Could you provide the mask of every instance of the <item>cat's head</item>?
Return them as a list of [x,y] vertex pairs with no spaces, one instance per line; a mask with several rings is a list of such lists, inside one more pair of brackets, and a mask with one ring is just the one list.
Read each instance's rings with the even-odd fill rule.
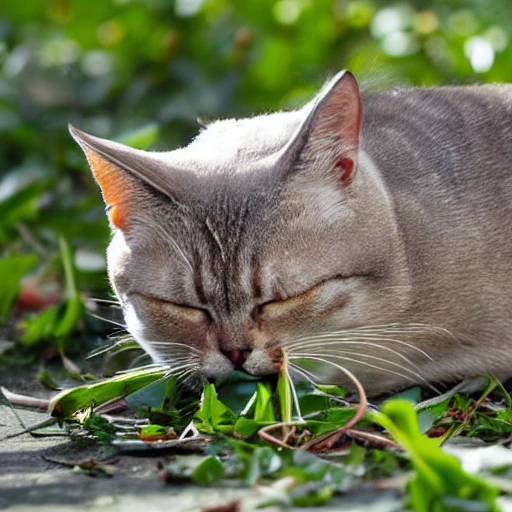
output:
[[145,152],[97,138],[71,127],[72,134],[86,154],[95,177],[102,190],[114,235],[108,251],[109,278],[124,310],[128,329],[157,362],[166,362],[175,368],[194,369],[208,377],[225,376],[237,367],[257,376],[277,372],[278,347],[300,347],[300,340],[352,328],[384,323],[395,317],[402,301],[391,291],[400,279],[399,248],[392,210],[384,187],[361,147],[362,102],[357,84],[350,72],[340,72],[304,109],[239,120],[224,120],[210,124],[188,147],[165,153]]

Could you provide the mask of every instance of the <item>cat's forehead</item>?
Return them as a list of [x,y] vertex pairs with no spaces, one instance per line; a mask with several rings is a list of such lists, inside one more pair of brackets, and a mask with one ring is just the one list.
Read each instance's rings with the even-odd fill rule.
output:
[[292,112],[282,112],[241,119],[229,119],[212,122],[186,147],[172,152],[170,157],[181,166],[197,169],[204,173],[215,173],[227,168],[237,172],[242,172],[247,168],[247,164],[252,163],[267,157],[280,150],[290,139],[299,125],[304,115],[300,110]]

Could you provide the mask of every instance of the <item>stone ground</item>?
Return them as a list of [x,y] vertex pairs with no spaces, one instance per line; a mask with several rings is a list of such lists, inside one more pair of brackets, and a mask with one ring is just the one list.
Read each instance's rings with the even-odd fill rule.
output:
[[[369,482],[346,494],[336,497],[323,507],[297,509],[283,505],[260,507],[269,501],[268,490],[240,488],[201,487],[178,483],[169,484],[160,479],[158,465],[171,455],[158,452],[153,455],[113,454],[96,443],[71,441],[68,437],[35,437],[27,433],[14,437],[7,437],[23,431],[21,424],[30,427],[49,417],[44,413],[20,409],[13,411],[0,392],[0,508],[16,512],[82,512],[94,510],[109,512],[246,512],[258,510],[277,512],[285,510],[308,512],[344,511],[349,512],[398,512],[403,510],[403,498],[393,491],[375,490]],[[37,382],[37,368],[0,372],[0,385],[13,392],[47,398],[49,393]],[[87,460],[93,460],[115,467],[113,477],[92,477],[73,466]],[[512,499],[502,497],[500,504],[504,512],[512,512]]]
[[[16,512],[80,512],[98,509],[104,512],[247,512],[256,510],[269,499],[265,493],[258,489],[201,487],[182,484],[166,484],[159,476],[158,462],[165,460],[165,455],[159,453],[155,456],[121,454],[112,456],[96,444],[78,443],[63,437],[35,437],[29,434],[6,438],[23,430],[20,421],[27,427],[37,424],[46,418],[46,414],[17,408],[16,414],[2,397],[0,401],[0,508]],[[307,512],[344,510],[348,512],[365,511],[392,512],[400,510],[401,500],[392,492],[377,492],[368,487],[336,498],[324,507],[295,509]],[[36,381],[36,370],[23,370],[16,372],[0,372],[0,384],[13,392],[43,397],[49,395]],[[113,477],[92,477],[72,466],[76,463],[91,459],[115,466]],[[277,512],[290,509],[283,505],[265,506],[264,511]]]
[[[208,512],[243,512],[255,510],[268,499],[264,494],[252,489],[201,488],[188,485],[166,485],[158,476],[157,457],[126,455],[117,456],[112,460],[97,448],[72,442],[65,438],[45,437],[33,437],[27,434],[4,440],[7,435],[21,431],[19,421],[8,405],[0,405],[0,492],[0,509],[7,508],[14,512],[78,512],[98,509],[105,512],[165,512]],[[303,511],[315,511],[342,510],[347,511],[372,510],[383,512],[399,510],[394,493],[366,493],[356,492],[339,498],[322,508],[299,509]],[[53,461],[63,461],[69,463],[91,459],[100,460],[106,457],[105,462],[115,465],[116,471],[113,477],[93,477]],[[30,411],[18,410],[18,414],[27,426],[39,422],[44,415]],[[270,512],[285,510],[285,506],[270,506],[263,510]]]

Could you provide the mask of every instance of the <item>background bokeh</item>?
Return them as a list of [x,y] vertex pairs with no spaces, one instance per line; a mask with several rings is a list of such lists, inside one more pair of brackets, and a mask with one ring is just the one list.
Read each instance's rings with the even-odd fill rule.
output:
[[295,107],[310,98],[325,79],[344,67],[352,70],[367,91],[398,86],[512,81],[512,5],[510,0],[447,0],[395,2],[371,0],[105,0],[1,0],[0,5],[0,321],[4,326],[4,336],[30,346],[69,336],[83,323],[82,308],[70,313],[70,298],[82,301],[87,296],[104,296],[108,293],[103,252],[109,236],[101,198],[82,155],[67,133],[67,122],[102,137],[115,139],[139,148],[166,149],[185,144],[197,131],[197,116],[210,119]]

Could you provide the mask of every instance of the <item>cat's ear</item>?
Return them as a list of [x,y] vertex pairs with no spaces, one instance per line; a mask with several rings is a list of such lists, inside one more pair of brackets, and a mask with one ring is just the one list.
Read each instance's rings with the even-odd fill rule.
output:
[[84,152],[95,178],[101,189],[108,211],[109,220],[114,227],[123,230],[127,229],[131,220],[140,208],[140,195],[149,187],[171,197],[170,189],[176,192],[177,187],[164,163],[155,159],[146,152],[130,148],[124,145],[90,135],[69,125],[69,131]]
[[335,168],[339,175],[340,182],[347,185],[351,180],[356,167],[362,118],[362,103],[360,91],[355,77],[349,71],[341,71],[323,88],[311,104],[305,107],[310,110],[307,116],[279,156],[280,165],[291,170],[300,158],[322,163],[323,167]]

